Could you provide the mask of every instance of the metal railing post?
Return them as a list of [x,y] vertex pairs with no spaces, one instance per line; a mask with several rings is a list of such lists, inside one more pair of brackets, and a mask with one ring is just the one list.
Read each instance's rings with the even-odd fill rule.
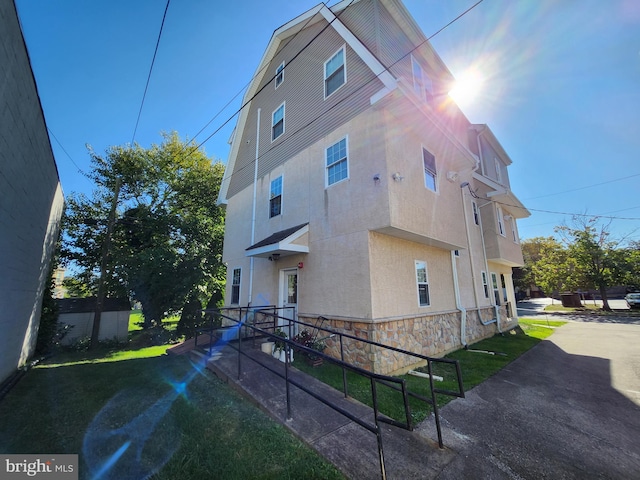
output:
[[381,479],[386,480],[386,471],[385,467],[383,447],[381,429],[378,420],[378,410],[377,393],[376,382],[374,378],[370,376],[371,385],[373,406],[374,412],[374,420],[377,440],[379,461],[381,473]]
[[[343,365],[342,367],[343,385],[343,392],[346,399],[348,396],[348,392],[347,377],[346,370]],[[340,349],[341,361],[343,362],[345,361],[344,357],[344,353],[343,336],[341,332],[339,335],[340,345]]]

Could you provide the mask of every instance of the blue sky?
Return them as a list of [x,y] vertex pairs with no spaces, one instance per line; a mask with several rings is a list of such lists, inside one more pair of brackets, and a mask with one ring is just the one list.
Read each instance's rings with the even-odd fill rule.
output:
[[[511,188],[533,214],[518,223],[521,238],[552,235],[554,226],[571,221],[571,213],[615,216],[610,228],[614,236],[640,240],[640,3],[636,0],[486,0],[431,41],[434,47],[457,79],[474,69],[483,79],[482,88],[473,101],[460,106],[472,123],[488,123],[514,162],[510,168]],[[131,142],[165,6],[162,1],[94,0],[16,0],[48,127],[56,138],[51,138],[64,192],[91,192],[92,184],[78,172],[90,167],[85,143],[101,153],[109,146]],[[192,139],[215,115],[219,114],[195,140],[201,141],[219,129],[204,146],[207,153],[226,162],[229,147],[227,143],[236,118],[220,128],[239,107],[244,88],[250,80],[275,29],[318,3],[305,0],[287,0],[228,2],[204,0],[173,0],[170,5],[135,141],[146,147],[160,141],[160,131],[175,131]],[[405,5],[428,37],[472,5],[476,0],[405,0]]]

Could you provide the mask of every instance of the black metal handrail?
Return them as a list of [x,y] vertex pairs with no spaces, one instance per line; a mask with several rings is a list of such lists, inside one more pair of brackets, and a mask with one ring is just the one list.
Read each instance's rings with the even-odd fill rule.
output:
[[[230,343],[226,344],[238,352],[238,380],[241,374],[241,356],[246,356],[286,381],[287,418],[291,419],[290,398],[289,389],[292,384],[376,435],[378,443],[378,449],[382,478],[386,478],[381,432],[379,421],[409,430],[413,430],[413,423],[409,401],[409,396],[423,401],[433,408],[439,446],[443,449],[443,444],[436,393],[461,398],[465,397],[460,367],[457,360],[430,357],[344,333],[322,325],[326,319],[319,320],[315,325],[298,320],[281,316],[277,313],[283,307],[270,306],[240,307],[206,310],[212,316],[209,328],[201,328],[196,333],[195,343],[197,348],[199,334],[209,331],[208,354],[212,355],[214,344],[214,330],[238,329],[237,347]],[[374,414],[374,423],[370,424],[329,401],[289,377],[290,352],[292,348],[318,356],[341,367],[343,374],[343,395],[348,398],[347,378],[346,374],[348,370],[370,379]],[[390,376],[371,372],[346,362],[344,358],[344,338],[386,349],[426,361],[428,374],[430,398],[408,390],[405,380]],[[284,374],[257,360],[242,351],[242,328],[251,330],[251,337],[255,345],[255,339],[259,335],[285,344],[285,370]],[[295,342],[291,338],[292,328],[296,324],[328,333],[327,337],[339,336],[340,359],[331,356]],[[406,420],[406,424],[379,414],[377,395],[377,383],[402,393]],[[436,388],[434,384],[433,363],[452,364],[455,368],[458,391],[453,391]],[[286,324],[289,330],[289,339],[274,334],[280,323]],[[216,317],[234,322],[235,325],[214,327],[214,319]],[[257,314],[271,319],[264,322],[255,322]],[[238,319],[222,312],[238,311]],[[253,322],[246,323],[249,313],[253,313]]]

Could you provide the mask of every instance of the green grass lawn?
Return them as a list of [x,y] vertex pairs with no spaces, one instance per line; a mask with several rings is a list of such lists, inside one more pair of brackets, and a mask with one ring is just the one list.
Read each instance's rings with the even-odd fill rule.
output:
[[602,310],[602,306],[590,304],[585,304],[581,307],[565,307],[560,303],[558,304],[553,304],[545,306],[544,311],[551,312],[577,312],[594,311],[598,311]]
[[[144,348],[135,351],[91,353],[78,352],[55,357],[28,372],[0,403],[0,451],[5,453],[40,454],[76,453],[80,455],[80,478],[85,479],[121,447],[124,451],[121,458],[103,478],[130,478],[131,472],[151,473],[157,465],[163,467],[152,477],[156,480],[183,480],[210,478],[241,479],[254,478],[273,479],[324,478],[343,478],[334,467],[290,434],[285,427],[273,421],[206,370],[200,373],[185,357],[158,356],[167,346]],[[142,447],[140,460],[135,459],[136,447]]]
[[[487,339],[470,346],[468,350],[459,350],[444,357],[460,361],[463,383],[465,391],[479,384],[494,374],[545,338],[553,333],[553,327],[558,327],[567,322],[520,319],[520,329]],[[401,393],[383,385],[379,385],[377,393],[380,411],[386,415],[398,421],[405,421],[405,413]],[[321,380],[337,389],[342,391],[342,369],[334,364],[326,362],[320,367],[311,367],[300,358],[294,362],[294,366]],[[373,406],[370,381],[364,377],[349,371],[347,375],[348,391],[349,395],[368,405]],[[456,391],[455,371],[452,366],[444,364],[436,364],[433,373],[444,378],[444,382],[435,382],[437,388]],[[430,396],[428,379],[409,375],[404,375],[399,377],[406,380],[408,389],[424,396]],[[416,422],[423,420],[431,411],[431,406],[420,400],[411,397],[410,402],[412,419]],[[438,405],[443,406],[455,397],[438,395]],[[475,352],[469,350],[493,351],[498,354],[493,355]],[[418,371],[427,372],[426,366],[418,369]]]

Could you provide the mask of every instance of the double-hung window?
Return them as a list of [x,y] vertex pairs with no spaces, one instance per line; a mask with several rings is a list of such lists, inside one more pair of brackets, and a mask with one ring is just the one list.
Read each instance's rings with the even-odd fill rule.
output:
[[503,211],[501,206],[497,206],[496,209],[497,223],[498,227],[498,231],[500,235],[505,236],[504,217]]
[[484,294],[485,298],[489,298],[489,290],[487,274],[485,271],[481,271]]
[[417,292],[418,294],[419,306],[429,306],[430,304],[429,289],[426,262],[422,261],[415,261],[416,276],[417,284]]
[[473,201],[472,200],[472,205],[474,224],[476,225],[480,225],[479,212],[478,206],[477,202]]
[[344,46],[339,50],[328,60],[324,63],[324,73],[325,99],[346,83],[345,54],[345,48]]
[[275,86],[276,90],[283,82],[284,78],[284,71],[285,63],[283,62],[277,67],[276,71],[275,82]]
[[436,190],[436,181],[437,177],[436,170],[436,164],[434,155],[432,154],[423,147],[423,162],[424,174],[425,186],[429,189],[435,192]]
[[411,56],[412,67],[413,85],[415,93],[422,99],[428,102],[431,102],[433,97],[433,87],[432,82],[428,75],[424,71],[422,67],[415,57]]
[[285,123],[285,105],[284,103],[274,111],[272,115],[272,141],[276,140],[280,136],[284,133]]
[[270,218],[281,214],[282,204],[282,176],[280,176],[275,179],[271,181],[270,190],[270,199],[269,203],[270,209]]
[[231,300],[230,304],[239,304],[240,296],[241,271],[241,268],[235,268],[232,275]]
[[329,186],[348,178],[348,164],[347,141],[347,136],[341,140],[326,149],[326,185]]

